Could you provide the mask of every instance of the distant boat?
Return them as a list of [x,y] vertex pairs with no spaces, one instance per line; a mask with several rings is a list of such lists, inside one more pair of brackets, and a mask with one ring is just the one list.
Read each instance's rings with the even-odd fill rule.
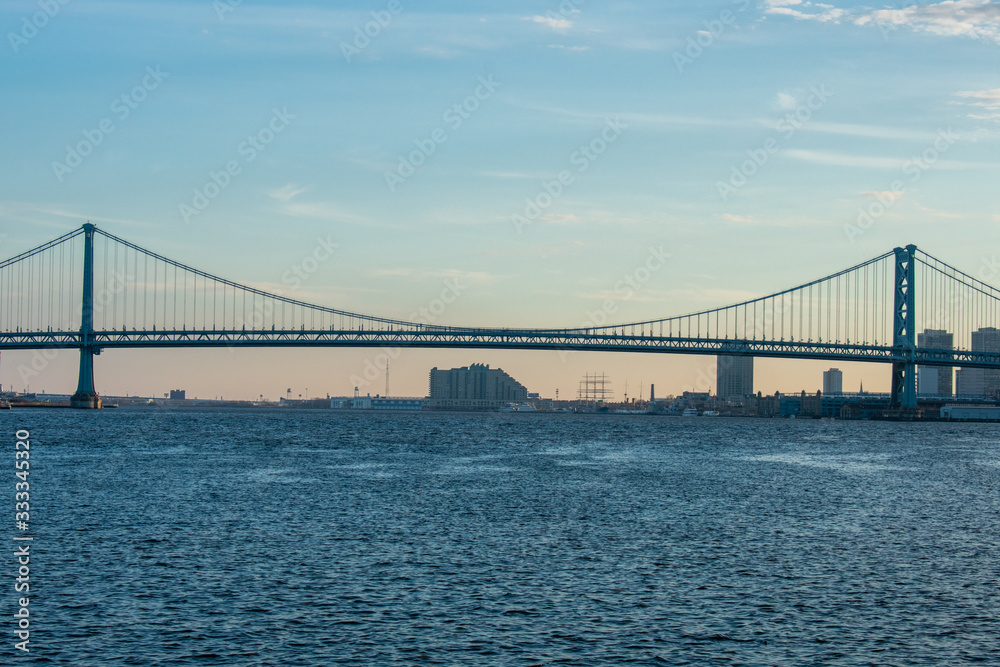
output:
[[506,406],[501,409],[502,412],[530,412],[539,411],[534,406],[530,404],[523,403],[521,404],[510,404]]
[[11,403],[6,399],[0,399],[0,409],[7,410],[11,409]]
[[721,415],[718,411],[711,410],[707,410],[702,413],[702,416],[716,417]]
[[686,417],[697,417],[698,413],[697,409],[693,408],[688,408],[683,411],[681,416]]

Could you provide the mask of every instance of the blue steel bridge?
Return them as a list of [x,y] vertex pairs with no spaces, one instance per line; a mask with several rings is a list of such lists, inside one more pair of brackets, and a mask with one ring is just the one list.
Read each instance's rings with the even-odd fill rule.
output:
[[[973,330],[997,325],[1000,318],[1000,290],[912,246],[895,249],[851,267],[783,291],[739,303],[678,316],[594,327],[537,329],[432,325],[357,313],[289,298],[215,276],[152,252],[87,223],[80,228],[0,263],[0,350],[77,349],[80,354],[79,383],[71,404],[83,408],[101,407],[94,385],[94,357],[106,349],[198,347],[363,347],[486,348],[667,353],[877,362],[891,366],[893,406],[904,409],[916,407],[916,365],[1000,369],[1000,353],[970,350]],[[946,330],[954,334],[955,349],[917,348],[916,333],[924,329]]]

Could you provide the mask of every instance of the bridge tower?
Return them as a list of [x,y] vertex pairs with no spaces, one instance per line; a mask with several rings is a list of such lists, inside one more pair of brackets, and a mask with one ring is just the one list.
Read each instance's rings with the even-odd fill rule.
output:
[[916,365],[914,360],[916,343],[915,292],[915,259],[916,246],[911,244],[903,248],[895,248],[894,316],[893,339],[893,346],[908,357],[908,362],[894,362],[892,366],[891,407],[899,409],[915,409],[917,405],[916,400]]
[[82,409],[102,409],[102,403],[94,388],[93,371],[93,357],[100,353],[100,349],[92,344],[94,313],[94,224],[83,224],[85,242],[82,311],[80,338],[80,363],[78,387],[71,399],[71,407]]

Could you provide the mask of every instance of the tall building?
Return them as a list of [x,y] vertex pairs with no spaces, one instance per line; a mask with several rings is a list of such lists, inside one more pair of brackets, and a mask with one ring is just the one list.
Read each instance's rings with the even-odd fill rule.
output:
[[843,373],[835,367],[823,372],[823,395],[839,395],[843,393]]
[[[957,394],[971,396],[985,396],[996,399],[1000,393],[1000,369],[963,368],[957,372]],[[971,333],[971,351],[976,352],[983,352],[1000,353],[1000,330],[992,327],[985,327]]]
[[489,365],[473,364],[471,366],[447,370],[440,370],[435,367],[430,372],[430,394],[429,407],[443,409],[496,409],[513,402],[522,402],[527,400],[527,389],[501,369],[491,369]]
[[719,355],[717,359],[717,397],[722,400],[741,399],[746,396],[754,393],[753,384],[753,356],[727,356]]
[[985,396],[985,385],[983,375],[984,369],[972,368],[960,368],[956,373],[956,395],[964,397],[977,396]]
[[[917,370],[918,394],[949,396],[953,395],[953,367],[920,366]],[[917,347],[944,350],[954,350],[953,334],[944,330],[925,329],[922,333],[917,333]]]

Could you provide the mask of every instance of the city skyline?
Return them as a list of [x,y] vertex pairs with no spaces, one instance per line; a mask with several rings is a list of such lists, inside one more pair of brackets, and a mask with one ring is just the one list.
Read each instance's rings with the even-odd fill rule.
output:
[[[441,324],[564,327],[674,315],[773,292],[911,242],[996,281],[999,263],[990,251],[1000,216],[989,194],[996,172],[998,78],[982,66],[999,47],[996,4],[964,0],[883,11],[852,3],[722,2],[702,6],[571,2],[508,3],[501,9],[450,2],[382,3],[333,10],[318,4],[209,2],[61,4],[40,20],[38,2],[11,2],[0,9],[5,38],[3,81],[13,96],[3,112],[10,158],[2,167],[0,256],[7,257],[87,221],[198,268],[317,303],[404,320],[416,313]],[[106,352],[96,362],[98,392],[156,394],[181,385],[193,395],[283,394],[288,385],[344,395],[378,358],[379,350]],[[508,369],[535,392],[572,391],[585,371],[606,370],[622,386],[655,383],[664,394],[714,385],[714,358],[702,357],[405,350],[392,364],[391,393],[419,395],[425,369],[481,362]],[[828,364],[758,360],[754,382],[765,392],[809,389]],[[32,389],[69,392],[75,384],[76,353],[63,353],[28,379]],[[887,366],[843,366],[846,375],[874,391],[889,389]],[[0,381],[23,388],[18,366],[33,368],[33,355],[5,353]],[[382,372],[367,385],[374,395],[385,387]]]

